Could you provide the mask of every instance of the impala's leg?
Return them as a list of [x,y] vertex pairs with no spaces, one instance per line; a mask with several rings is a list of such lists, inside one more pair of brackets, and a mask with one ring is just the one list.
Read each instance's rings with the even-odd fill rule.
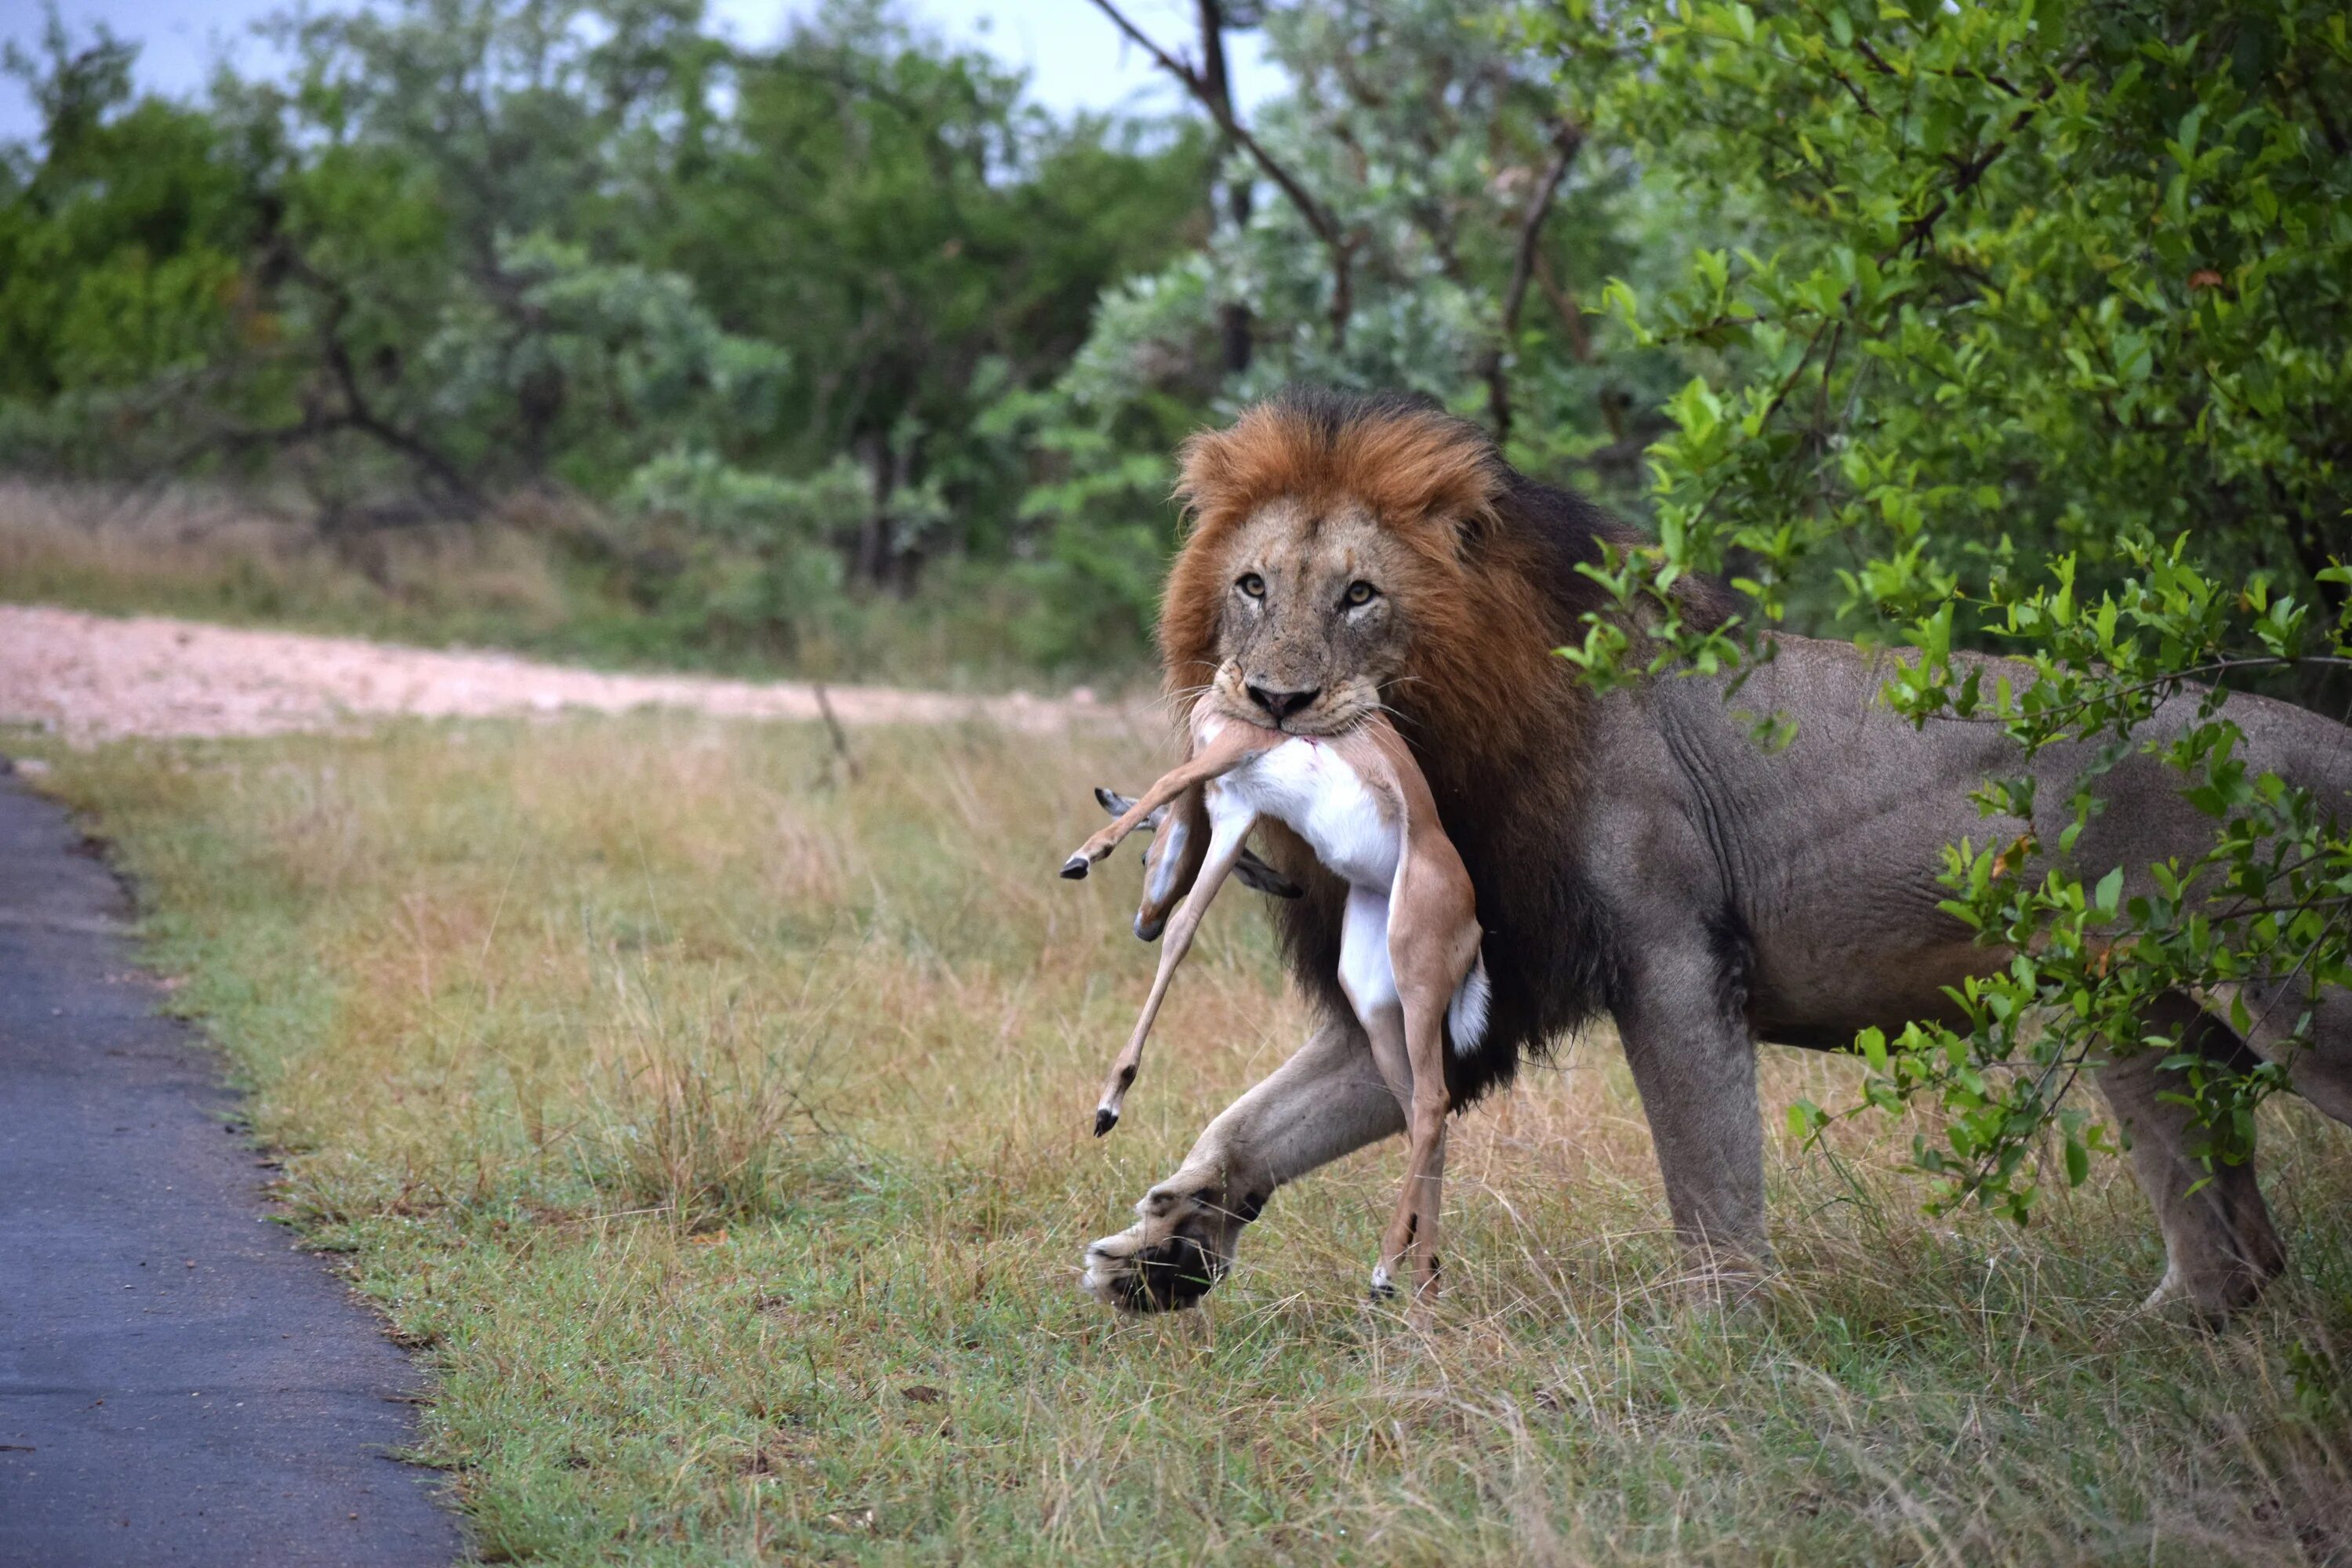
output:
[[1158,780],[1114,821],[1088,838],[1064,864],[1061,874],[1067,879],[1084,879],[1092,865],[1103,859],[1156,810],[1184,793],[1226,773],[1264,746],[1264,737],[1270,733],[1244,723],[1227,722],[1191,758]]
[[1421,1306],[1434,1293],[1441,1264],[1439,1236],[1447,1122],[1452,1108],[1444,1059],[1445,1017],[1454,991],[1476,958],[1479,937],[1466,884],[1455,899],[1437,885],[1412,882],[1410,852],[1393,902],[1388,939],[1399,992],[1412,1080],[1406,1179],[1383,1247],[1382,1273],[1391,1280],[1402,1273],[1406,1253],[1412,1255],[1413,1300]]
[[1385,894],[1362,889],[1350,889],[1343,910],[1339,978],[1341,988],[1368,1036],[1375,1065],[1395,1098],[1401,1115],[1410,1112],[1412,1074],[1389,942],[1390,903]]
[[1193,764],[1188,763],[1157,780],[1129,809],[1089,837],[1066,860],[1060,874],[1072,880],[1084,879],[1092,866],[1107,858],[1124,839],[1142,826],[1151,814],[1199,781],[1190,776]]
[[[1373,1059],[1402,1117],[1412,1126],[1423,1064],[1412,1054],[1407,1016],[1392,959],[1390,898],[1377,890],[1351,888],[1343,915],[1339,980],[1370,1044]],[[1371,1276],[1371,1292],[1376,1298],[1389,1296],[1402,1269],[1402,1256],[1411,1244],[1416,1188],[1411,1175],[1415,1164],[1409,1157],[1407,1180]],[[1439,1061],[1435,1082],[1443,1094],[1443,1061]]]
[[1235,1101],[1203,1131],[1177,1173],[1156,1186],[1136,1205],[1140,1219],[1124,1233],[1098,1239],[1087,1250],[1085,1285],[1101,1301],[1127,1311],[1152,1311],[1192,1306],[1231,1267],[1241,1232],[1281,1185],[1403,1128],[1399,1105],[1373,1063],[1367,1039],[1354,1019],[1334,1019],[1318,1029],[1288,1061]]
[[1132,928],[1137,937],[1147,942],[1159,939],[1176,903],[1194,887],[1212,837],[1203,790],[1192,790],[1180,795],[1168,809],[1155,841],[1146,852],[1144,890]]
[[1095,1136],[1103,1137],[1116,1125],[1122,1110],[1124,1095],[1137,1077],[1145,1043],[1174,973],[1187,953],[1197,928],[1235,860],[1255,818],[1244,810],[1215,823],[1201,873],[1170,925],[1153,983],[1130,1039],[1115,1060],[1096,1115]]
[[1402,1012],[1413,1079],[1408,1121],[1409,1150],[1404,1183],[1382,1246],[1382,1260],[1374,1276],[1374,1293],[1384,1294],[1405,1270],[1408,1253],[1412,1261],[1412,1289],[1417,1303],[1434,1292],[1440,1267],[1439,1235],[1447,1119],[1451,1109],[1442,1058],[1444,993],[1431,994],[1407,995]]

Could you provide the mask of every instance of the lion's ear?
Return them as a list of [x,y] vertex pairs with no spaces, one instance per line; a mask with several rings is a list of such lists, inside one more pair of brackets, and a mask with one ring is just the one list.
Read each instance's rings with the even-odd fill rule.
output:
[[1453,519],[1458,547],[1465,558],[1474,556],[1500,531],[1501,521],[1493,503],[1472,505],[1458,510]]
[[1189,533],[1195,519],[1204,510],[1219,507],[1233,487],[1233,455],[1223,431],[1202,430],[1189,437],[1181,444],[1177,455],[1178,478],[1171,495],[1181,508],[1179,525],[1180,537]]

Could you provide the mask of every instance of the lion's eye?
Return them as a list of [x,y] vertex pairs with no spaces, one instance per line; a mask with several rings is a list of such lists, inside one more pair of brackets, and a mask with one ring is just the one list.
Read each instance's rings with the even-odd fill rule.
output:
[[1368,582],[1360,580],[1350,584],[1345,594],[1344,600],[1346,605],[1352,607],[1366,605],[1379,595],[1379,591]]
[[1243,575],[1237,580],[1237,586],[1246,595],[1254,599],[1263,599],[1265,592],[1265,582],[1258,574],[1249,573]]

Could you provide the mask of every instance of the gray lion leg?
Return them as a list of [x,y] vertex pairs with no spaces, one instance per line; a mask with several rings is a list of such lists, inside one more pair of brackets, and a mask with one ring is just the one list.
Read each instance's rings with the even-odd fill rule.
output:
[[1369,1044],[1353,1020],[1328,1022],[1281,1067],[1235,1101],[1203,1131],[1177,1173],[1152,1189],[1137,1205],[1139,1222],[1124,1232],[1097,1240],[1087,1248],[1084,1286],[1104,1303],[1132,1312],[1192,1307],[1230,1268],[1243,1226],[1254,1220],[1276,1187],[1360,1147],[1404,1130],[1403,1113],[1374,1063]]
[[[2128,1140],[2136,1175],[2154,1207],[2166,1247],[2167,1269],[2149,1303],[2185,1298],[2205,1317],[2221,1320],[2250,1304],[2284,1266],[2284,1250],[2269,1218],[2252,1162],[2207,1167],[2197,1156],[2210,1136],[2191,1108],[2165,1098],[2187,1093],[2181,1073],[2159,1067],[2165,1053],[2144,1048],[2108,1061],[2098,1070],[2097,1082]],[[2182,997],[2168,997],[2151,1009],[2146,1020],[2149,1032],[2181,1030],[2180,1049],[2226,1063],[2252,1060],[2231,1030]]]
[[1728,1002],[1718,955],[1701,941],[1648,949],[1617,1021],[1656,1151],[1675,1225],[1707,1288],[1749,1280],[1770,1260],[1765,1232],[1763,1139],[1757,1080],[1757,1052],[1751,1033]]

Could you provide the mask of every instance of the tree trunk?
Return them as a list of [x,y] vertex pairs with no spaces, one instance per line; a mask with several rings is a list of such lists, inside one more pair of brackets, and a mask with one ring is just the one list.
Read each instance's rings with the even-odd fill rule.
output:
[[1582,132],[1574,122],[1563,121],[1554,127],[1552,161],[1539,176],[1519,223],[1512,268],[1501,304],[1496,341],[1481,357],[1478,369],[1487,386],[1488,421],[1498,447],[1508,443],[1513,419],[1507,358],[1515,340],[1528,289],[1541,265],[1540,237],[1559,189],[1583,142]]
[[[1210,99],[1213,117],[1221,127],[1233,121],[1232,94],[1223,36],[1224,24],[1222,0],[1198,0],[1198,17],[1202,61],[1201,75],[1203,94]],[[1248,371],[1254,353],[1253,314],[1247,302],[1231,300],[1220,306],[1220,333],[1223,372],[1230,377]],[[1217,180],[1223,180],[1225,215],[1236,236],[1246,228],[1255,205],[1251,180],[1224,174],[1238,149],[1229,133],[1223,137],[1219,174],[1213,179],[1210,203],[1213,222],[1216,214]]]
[[881,583],[888,552],[889,505],[894,490],[897,469],[887,437],[877,433],[859,437],[856,448],[868,471],[871,495],[867,515],[862,523],[851,565],[852,584],[870,587]]
[[[921,563],[920,540],[913,536],[902,542],[891,540],[887,523],[884,541],[885,557],[884,568],[893,590],[902,598],[912,596]],[[913,487],[918,439],[911,437],[903,446],[893,450],[891,460],[891,490],[893,497]]]

